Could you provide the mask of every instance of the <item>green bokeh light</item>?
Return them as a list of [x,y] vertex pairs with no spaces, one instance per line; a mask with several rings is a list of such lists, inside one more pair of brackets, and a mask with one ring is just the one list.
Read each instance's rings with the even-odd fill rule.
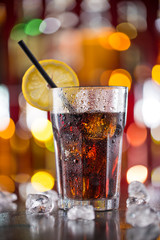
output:
[[39,27],[42,21],[41,19],[31,19],[33,20],[29,21],[25,28],[25,33],[28,35],[32,36],[36,36],[42,33],[39,31]]
[[52,152],[55,152],[54,147],[53,139],[52,141],[46,142],[45,145],[48,150]]
[[16,24],[12,29],[10,34],[10,38],[13,40],[18,41],[22,39],[26,36],[25,31],[26,24],[22,23],[18,24]]

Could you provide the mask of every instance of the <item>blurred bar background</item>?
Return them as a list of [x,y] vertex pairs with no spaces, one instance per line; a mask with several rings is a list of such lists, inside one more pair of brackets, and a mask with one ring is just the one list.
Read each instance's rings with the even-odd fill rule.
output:
[[19,40],[23,39],[37,58],[39,60],[51,58],[63,61],[70,65],[78,75],[81,86],[118,85],[127,86],[129,90],[129,97],[127,123],[124,134],[122,164],[122,188],[132,181],[137,180],[151,185],[156,188],[160,187],[160,2],[156,0],[152,1],[148,0],[123,1],[119,0],[30,0],[0,0],[0,190],[18,193],[21,198],[25,199],[27,193],[34,191],[31,182],[39,183],[42,191],[54,188],[56,179],[53,139],[51,124],[47,113],[32,107],[25,101],[21,91],[21,83],[23,75],[31,63],[17,44]]

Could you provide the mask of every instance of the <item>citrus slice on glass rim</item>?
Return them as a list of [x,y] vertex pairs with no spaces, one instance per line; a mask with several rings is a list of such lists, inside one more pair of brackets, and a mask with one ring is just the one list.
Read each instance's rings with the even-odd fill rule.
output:
[[[24,97],[29,104],[37,108],[43,110],[48,111],[50,110],[49,97],[49,91],[50,87],[46,81],[42,76],[34,65],[32,65],[25,73],[22,80],[22,90]],[[39,61],[40,64],[44,69],[50,77],[57,87],[64,87],[79,86],[79,81],[76,73],[72,70],[73,69],[63,62],[57,60],[51,59],[48,60],[45,60]]]

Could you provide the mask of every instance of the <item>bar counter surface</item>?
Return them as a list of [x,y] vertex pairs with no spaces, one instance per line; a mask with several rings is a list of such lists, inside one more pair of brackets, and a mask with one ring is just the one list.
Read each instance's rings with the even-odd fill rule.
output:
[[0,240],[33,240],[31,239],[40,240],[64,240],[73,239],[80,240],[78,239],[91,240],[118,240],[122,239],[131,240],[147,240],[160,239],[160,235],[157,232],[157,228],[151,225],[147,227],[143,228],[133,227],[127,223],[125,218],[126,214],[126,210],[125,203],[126,199],[121,198],[121,202],[119,210],[100,212],[96,212],[95,220],[90,221],[80,220],[71,220],[67,219],[67,215],[66,211],[60,210],[56,211],[51,214],[47,215],[42,214],[36,215],[30,214],[26,214],[26,211],[24,202],[17,202],[17,209],[15,210],[7,209],[9,210],[0,209]]

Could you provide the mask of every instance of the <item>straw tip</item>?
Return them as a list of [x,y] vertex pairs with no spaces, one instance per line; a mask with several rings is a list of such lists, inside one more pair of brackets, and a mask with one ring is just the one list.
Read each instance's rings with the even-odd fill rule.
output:
[[23,43],[23,40],[19,40],[18,43],[19,44]]

